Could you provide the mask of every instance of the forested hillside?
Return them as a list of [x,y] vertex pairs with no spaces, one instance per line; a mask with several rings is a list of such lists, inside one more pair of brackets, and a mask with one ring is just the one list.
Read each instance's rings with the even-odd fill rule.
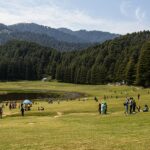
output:
[[[47,47],[51,47],[60,51],[66,51],[81,50],[89,47],[90,46],[94,45],[97,43],[101,43],[107,40],[114,39],[114,38],[120,36],[116,34],[112,34],[108,32],[94,31],[85,31],[87,30],[79,31],[74,31],[67,29],[59,30],[61,29],[56,29],[49,27],[40,25],[33,23],[21,23],[19,24],[18,24],[7,26],[3,24],[0,24],[0,45],[2,45],[9,41],[14,40],[21,40],[30,42],[34,42],[43,46]],[[65,32],[66,30],[71,31],[69,32]]]
[[[80,83],[99,84],[104,84],[110,82],[125,81],[129,84],[139,84],[144,86],[149,85],[150,75],[150,69],[149,60],[150,56],[148,46],[149,48],[149,43],[146,42],[150,40],[150,32],[140,32],[126,35],[114,40],[108,41],[102,44],[88,49],[84,51],[71,53],[63,53],[61,61],[58,66],[56,72],[56,79],[66,82]],[[145,44],[146,43],[146,47]]]
[[108,33],[110,32],[95,31],[88,31],[84,30],[74,31],[64,28],[59,28],[58,30],[63,32],[74,36],[80,39],[80,41],[88,43],[101,43],[107,40],[113,39],[120,36],[121,35],[116,34]]
[[[113,34],[108,32],[96,31],[91,31],[89,32],[85,30],[73,31],[69,29],[64,28],[58,29],[53,28],[41,25],[40,25],[33,23],[19,23],[14,25],[8,26],[12,31],[25,32],[29,32],[38,34],[42,34],[46,35],[50,37],[52,37],[59,41],[63,42],[72,43],[101,43],[107,40],[112,39],[119,36],[118,34]],[[70,32],[67,32],[68,31]]]
[[25,42],[21,41],[11,41],[13,42],[8,42],[6,45],[2,46],[0,46],[0,80],[36,80],[40,79],[46,74],[51,74],[51,66],[52,66],[56,63],[54,62],[59,62],[61,53],[58,52],[50,48],[43,47],[38,45],[34,43]]
[[40,34],[29,32],[12,32],[8,30],[3,30],[2,32],[1,30],[0,37],[0,45],[2,45],[8,42],[8,41],[15,40],[26,41],[30,42],[34,42],[41,45],[41,46],[50,47],[51,47],[58,50],[59,51],[66,51],[81,50],[93,45],[96,45],[93,43],[94,44],[90,43],[70,43],[66,42],[58,41],[52,37],[50,37],[44,34]]
[[102,44],[92,47],[82,51],[64,52],[62,53],[57,51],[50,48],[46,48],[38,45],[34,43],[15,41],[10,42],[0,47],[0,80],[37,80],[47,76],[51,76],[52,78],[62,82],[78,83],[85,84],[104,84],[112,82],[119,82],[124,80],[130,85],[135,84],[145,86],[150,86],[150,32],[148,31],[136,33],[126,35],[113,40],[107,41]]

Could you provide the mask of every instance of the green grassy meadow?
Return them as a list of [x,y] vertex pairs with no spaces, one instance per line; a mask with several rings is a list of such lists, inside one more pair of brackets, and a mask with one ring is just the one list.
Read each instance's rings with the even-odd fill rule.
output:
[[[86,93],[88,96],[88,100],[84,101],[81,99],[72,100],[66,101],[68,100],[61,101],[59,105],[56,100],[53,104],[49,104],[45,101],[41,99],[37,100],[37,104],[33,106],[31,111],[25,112],[25,116],[21,117],[19,108],[10,111],[7,106],[4,109],[4,114],[3,119],[0,119],[0,150],[150,150],[150,112],[146,113],[142,112],[125,116],[123,103],[126,96],[133,96],[135,99],[138,105],[144,106],[146,104],[150,105],[150,95],[149,93],[150,89],[144,89],[140,87],[126,86],[102,85],[80,85],[52,82],[33,81],[33,82],[26,81],[22,82],[0,82],[0,93],[32,91],[51,91],[49,90],[76,92]],[[101,100],[105,94],[108,98],[107,100],[108,108],[108,115],[99,115],[98,108],[98,103],[94,101],[94,96],[96,96]],[[45,109],[44,111],[38,111],[37,108],[42,105]],[[140,101],[137,101],[137,94],[140,93],[141,97]]]

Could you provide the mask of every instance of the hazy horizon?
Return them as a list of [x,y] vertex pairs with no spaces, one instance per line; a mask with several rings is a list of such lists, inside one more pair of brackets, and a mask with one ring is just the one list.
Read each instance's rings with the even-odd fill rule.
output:
[[149,30],[150,20],[148,19],[150,15],[149,10],[150,1],[134,0],[115,0],[117,1],[109,0],[94,0],[96,1],[86,0],[81,1],[79,0],[41,0],[43,1],[37,0],[8,0],[2,1],[0,0],[0,23],[8,25],[16,24],[21,23],[35,23],[41,25],[47,26],[53,28],[66,28],[70,29],[74,31],[81,30],[94,31],[94,30],[98,31],[109,32],[119,34],[123,34],[141,31],[145,30]]

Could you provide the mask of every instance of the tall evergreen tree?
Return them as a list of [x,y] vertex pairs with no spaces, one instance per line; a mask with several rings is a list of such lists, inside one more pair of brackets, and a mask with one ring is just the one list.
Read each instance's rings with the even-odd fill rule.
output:
[[134,60],[131,58],[128,63],[127,65],[126,72],[126,78],[127,84],[131,85],[132,84],[134,83],[136,76],[136,66]]
[[138,85],[142,85],[148,87],[146,86],[150,86],[150,42],[148,42],[144,44],[142,48],[139,60],[137,72],[137,78],[136,80]]

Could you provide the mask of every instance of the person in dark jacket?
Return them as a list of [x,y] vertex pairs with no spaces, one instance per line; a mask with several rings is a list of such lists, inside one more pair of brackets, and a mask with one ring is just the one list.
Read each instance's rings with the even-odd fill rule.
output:
[[21,115],[24,116],[24,112],[25,110],[23,104],[21,104]]
[[99,109],[98,110],[101,115],[101,103],[99,103]]
[[130,110],[130,114],[132,114],[133,106],[133,98],[131,96],[129,102]]
[[127,97],[124,103],[125,110],[125,114],[128,114],[128,111],[129,101]]
[[136,103],[134,99],[133,100],[132,107],[133,107],[133,111],[135,114],[136,104]]

